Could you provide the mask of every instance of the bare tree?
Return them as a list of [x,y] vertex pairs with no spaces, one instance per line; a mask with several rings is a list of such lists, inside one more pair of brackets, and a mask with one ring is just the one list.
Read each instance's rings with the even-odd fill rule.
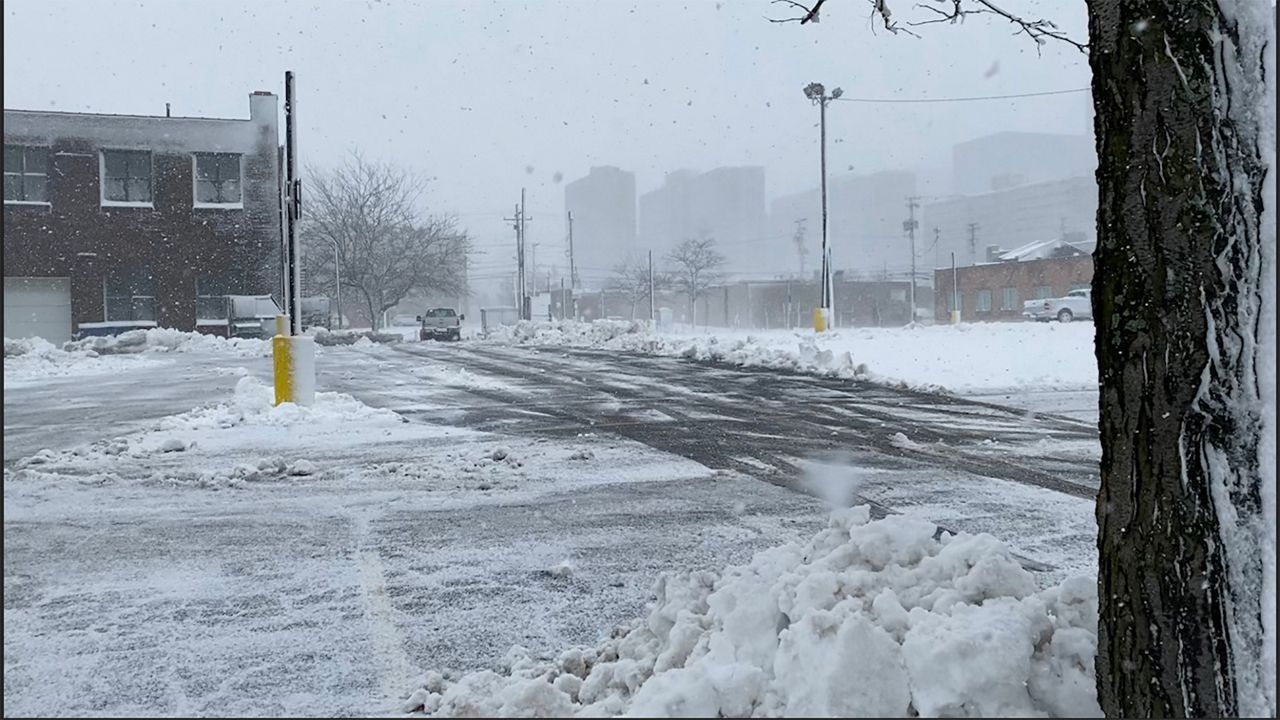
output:
[[[1101,486],[1098,498],[1099,594],[1098,699],[1108,717],[1275,716],[1275,259],[1275,10],[1266,0],[1088,0],[1089,44],[1067,38],[1048,20],[1027,20],[983,0],[935,0],[914,5],[930,12],[916,26],[986,14],[1006,19],[1038,44],[1059,40],[1090,54],[1098,156],[1099,209],[1093,297],[1100,386]],[[868,0],[887,29],[898,31],[885,0]],[[810,7],[786,0],[804,14],[780,21],[813,22],[821,0]]]
[[710,287],[721,280],[722,275],[719,271],[725,262],[725,257],[715,249],[715,240],[711,237],[687,238],[666,256],[672,266],[670,273],[673,286],[688,296],[691,324],[696,326],[696,301],[707,294]]
[[425,183],[410,172],[384,163],[367,161],[356,152],[342,165],[329,172],[310,171],[301,234],[304,245],[304,266],[309,277],[332,286],[335,245],[342,289],[353,292],[368,311],[374,328],[378,328],[381,314],[411,294],[461,294],[465,289],[465,268],[471,240],[450,214],[422,215],[418,208]]
[[[614,267],[614,276],[609,280],[609,288],[622,294],[630,304],[631,314],[631,320],[635,320],[638,305],[649,298],[651,286],[650,270],[647,262],[643,262],[636,259],[630,259]],[[655,272],[652,282],[653,290],[663,289],[669,283],[665,275]]]

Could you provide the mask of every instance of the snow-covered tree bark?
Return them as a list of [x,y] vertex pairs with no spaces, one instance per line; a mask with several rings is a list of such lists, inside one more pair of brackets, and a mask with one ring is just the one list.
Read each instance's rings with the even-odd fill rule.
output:
[[1099,161],[1099,234],[1093,294],[1100,376],[1101,490],[1098,500],[1100,633],[1097,665],[1099,701],[1109,716],[1186,717],[1275,716],[1275,452],[1274,10],[1263,0],[1089,0],[1090,51]]

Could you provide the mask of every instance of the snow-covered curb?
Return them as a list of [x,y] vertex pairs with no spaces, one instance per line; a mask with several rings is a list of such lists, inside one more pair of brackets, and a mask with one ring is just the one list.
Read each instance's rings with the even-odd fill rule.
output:
[[207,353],[242,358],[266,357],[271,354],[271,342],[263,339],[225,338],[193,332],[186,332],[163,328],[131,330],[114,336],[93,337],[65,343],[58,347],[41,338],[5,339],[4,379],[7,384],[21,385],[47,378],[91,376],[131,370],[156,364],[155,355],[171,353]]
[[635,352],[829,376],[864,379],[883,384],[927,390],[966,393],[1017,388],[1024,390],[1091,389],[1096,387],[1096,362],[1093,352],[1093,324],[989,323],[897,328],[861,328],[840,330],[817,335],[811,331],[767,331],[753,332],[718,330],[700,334],[671,334],[651,332],[645,323],[620,321],[523,322],[493,329],[486,341],[502,344],[591,348]]
[[988,535],[934,536],[935,526],[923,520],[898,515],[871,522],[867,506],[833,512],[828,527],[805,544],[793,543],[759,553],[747,565],[728,568],[723,574],[695,573],[662,577],[647,617],[619,629],[597,647],[568,649],[555,658],[532,659],[523,648],[513,647],[501,672],[485,670],[451,678],[430,671],[403,707],[442,716],[502,717],[685,716],[715,717],[806,716],[1101,716],[1094,689],[1097,612],[1095,579],[1077,577],[1036,593],[1034,581],[1000,542]]
[[[331,445],[344,439],[354,443],[367,442],[373,437],[393,437],[409,421],[391,410],[373,408],[344,393],[318,392],[313,405],[304,407],[289,403],[274,405],[274,390],[255,377],[241,377],[230,400],[207,405],[179,414],[163,417],[143,429],[124,435],[61,451],[42,450],[15,463],[13,479],[36,476],[65,476],[78,478],[81,483],[90,484],[118,479],[115,475],[102,472],[118,459],[137,459],[172,472],[174,463],[163,459],[191,454],[198,449],[214,457],[240,449],[251,435],[264,440],[279,451],[306,451],[303,443],[271,442],[267,439],[280,435]],[[247,482],[283,476],[308,476],[316,473],[316,465],[304,457],[289,463],[274,455],[220,470],[201,468],[199,472],[161,473],[172,484],[192,484],[204,487],[238,487]]]

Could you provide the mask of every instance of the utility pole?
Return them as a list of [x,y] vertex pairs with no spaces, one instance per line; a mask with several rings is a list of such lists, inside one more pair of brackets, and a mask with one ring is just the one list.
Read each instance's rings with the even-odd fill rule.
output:
[[978,223],[974,222],[970,222],[967,227],[969,232],[969,246],[971,258],[971,264],[976,264],[976,232],[980,227]]
[[904,222],[904,227],[907,231],[909,236],[911,256],[910,305],[910,324],[914,324],[916,320],[916,266],[915,233],[918,223],[915,219],[915,210],[919,205],[917,196],[912,196],[907,199],[907,205],[909,212],[909,219]]
[[961,316],[961,311],[959,303],[959,299],[957,275],[955,256],[954,250],[951,254],[952,276],[953,283],[952,296],[952,301],[951,324],[959,324]]
[[655,280],[654,275],[652,250],[648,251],[648,273],[650,316],[651,326],[656,327],[655,302]]
[[819,83],[811,83],[804,88],[805,96],[820,107],[820,154],[821,176],[821,212],[822,252],[821,305],[815,313],[815,332],[824,332],[831,321],[832,300],[828,243],[828,231],[826,153],[826,140],[825,123],[826,109],[829,102],[840,97],[843,91],[837,87],[828,95],[823,85]]
[[933,229],[935,238],[934,242],[935,256],[935,261],[934,266],[936,270],[940,265],[940,228],[935,226]]
[[505,221],[512,221],[516,233],[517,255],[517,271],[516,286],[518,314],[521,319],[530,320],[530,307],[527,297],[525,266],[525,223],[533,219],[525,214],[525,188],[521,189],[521,202],[516,206],[514,216],[510,218],[504,218]]
[[573,228],[573,215],[571,210],[567,214],[569,251],[570,271],[570,288],[575,290],[578,286],[578,279],[574,257]]

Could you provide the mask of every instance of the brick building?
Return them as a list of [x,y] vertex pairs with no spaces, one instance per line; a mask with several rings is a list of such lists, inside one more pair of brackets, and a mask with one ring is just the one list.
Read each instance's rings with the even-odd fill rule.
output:
[[[956,268],[954,287],[958,288],[961,320],[965,322],[1007,320],[1022,320],[1023,301],[1063,296],[1071,290],[1090,286],[1094,265],[1090,254],[1077,256],[987,263]],[[935,316],[944,322],[951,310],[953,282],[951,268],[935,269]]]
[[278,110],[276,95],[257,91],[250,95],[249,119],[228,119],[111,115],[17,110],[4,110],[4,333],[8,337],[38,335],[56,341],[107,328],[166,326],[186,330],[218,324],[217,316],[225,316],[225,295],[279,295],[281,233]]

